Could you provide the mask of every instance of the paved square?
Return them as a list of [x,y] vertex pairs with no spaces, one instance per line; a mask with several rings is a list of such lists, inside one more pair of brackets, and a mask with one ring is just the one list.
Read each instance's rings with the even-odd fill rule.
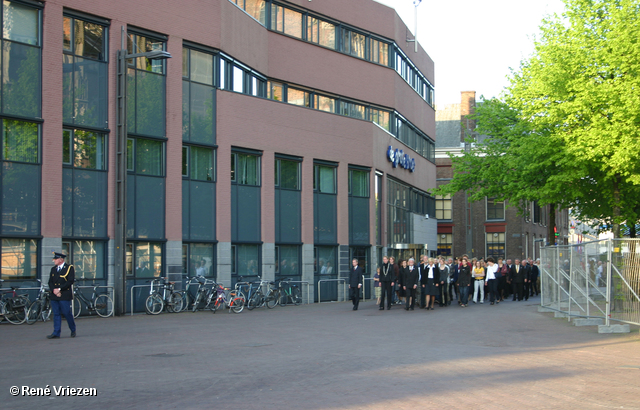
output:
[[[464,309],[457,306],[407,312],[399,307],[380,312],[372,301],[361,302],[359,311],[352,311],[350,303],[327,303],[294,307],[261,308],[239,314],[205,312],[78,320],[78,337],[72,340],[64,322],[61,340],[44,339],[52,331],[52,322],[17,326],[1,324],[0,401],[6,409],[135,408],[172,409],[231,408],[254,409],[559,409],[594,409],[613,408],[640,409],[640,337],[636,326],[630,334],[598,334],[596,327],[574,327],[564,319],[553,318],[553,314],[537,312],[538,297],[525,302],[504,302],[496,306],[473,304]],[[56,397],[53,386],[96,388],[96,397]],[[51,396],[10,396],[11,386],[52,389]]]

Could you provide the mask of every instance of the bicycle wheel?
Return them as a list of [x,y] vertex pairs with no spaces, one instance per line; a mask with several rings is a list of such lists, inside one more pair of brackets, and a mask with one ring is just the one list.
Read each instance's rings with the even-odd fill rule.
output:
[[302,300],[300,293],[300,289],[297,287],[293,287],[291,293],[291,299],[293,303],[293,304],[297,306],[301,304]]
[[97,296],[94,302],[94,306],[97,314],[102,317],[110,317],[113,313],[113,302],[111,298],[106,294],[102,294]]
[[236,297],[231,300],[231,301],[229,305],[230,311],[232,311],[235,313],[239,313],[243,310],[245,305],[245,301],[244,297]]
[[145,309],[148,314],[155,315],[159,314],[164,308],[164,303],[161,297],[157,294],[153,292],[146,300],[145,305]]
[[287,305],[289,296],[287,292],[285,290],[281,290],[279,294],[278,304],[283,307]]
[[247,308],[248,310],[252,310],[257,307],[262,297],[261,292],[257,291],[251,295],[251,296],[247,302]]
[[7,305],[5,312],[5,317],[10,323],[18,325],[23,323],[26,321],[27,313],[27,305],[15,308],[9,308]]
[[194,312],[196,312],[201,301],[203,297],[203,293],[199,291],[198,292],[193,303],[192,310]]
[[74,318],[76,318],[80,315],[82,307],[82,305],[79,298],[75,297],[72,300],[72,310]]
[[172,312],[177,313],[181,312],[183,309],[183,298],[180,292],[173,292],[170,296],[169,301],[171,308]]
[[209,305],[210,310],[214,313],[224,304],[224,299],[219,297],[215,297],[217,298]]
[[265,297],[265,301],[267,308],[271,309],[275,307],[277,305],[278,301],[278,292],[273,290],[274,289],[270,289]]
[[189,307],[190,299],[189,295],[187,291],[180,291],[179,293],[181,294],[182,300],[182,311],[186,311]]
[[36,322],[38,319],[40,315],[42,306],[41,305],[40,301],[36,300],[29,307],[27,313],[26,323],[30,325]]
[[46,322],[50,317],[52,310],[50,302],[50,300],[46,298],[43,308],[41,309],[41,313],[40,320],[41,318],[43,322]]

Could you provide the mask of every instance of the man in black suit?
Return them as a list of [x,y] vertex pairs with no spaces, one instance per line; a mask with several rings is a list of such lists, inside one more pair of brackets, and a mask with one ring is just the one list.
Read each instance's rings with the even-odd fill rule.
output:
[[404,269],[402,282],[405,293],[406,301],[405,310],[414,310],[416,290],[418,286],[418,270],[415,264],[415,260],[411,257],[408,262],[408,266]]
[[525,271],[525,275],[523,291],[524,301],[528,300],[529,296],[530,289],[531,265],[530,265],[528,260],[524,259],[522,262],[522,266]]
[[383,256],[383,264],[380,270],[380,276],[379,278],[381,286],[381,302],[379,306],[379,310],[384,310],[385,296],[387,300],[387,310],[391,310],[390,309],[392,303],[393,293],[392,295],[395,278],[395,273],[393,265],[389,261],[388,256]]
[[420,308],[427,308],[426,300],[427,292],[426,286],[427,276],[425,273],[428,266],[428,256],[424,255],[422,257],[422,263],[418,266],[419,278],[419,283],[421,288],[420,301]]
[[75,280],[75,275],[74,266],[64,263],[65,254],[54,252],[53,261],[54,265],[51,269],[48,284],[51,293],[50,300],[52,311],[54,316],[53,321],[54,328],[53,333],[47,336],[48,339],[55,339],[60,338],[61,328],[61,315],[64,315],[70,329],[72,338],[76,336],[76,327],[73,316],[71,306],[73,295],[73,291],[71,287]]
[[349,280],[349,297],[353,303],[353,310],[358,310],[360,291],[362,284],[362,268],[358,265],[358,261],[355,257],[352,261],[352,268],[350,269]]
[[514,264],[511,270],[511,276],[514,289],[513,301],[517,300],[522,301],[524,294],[524,287],[526,272],[526,270],[523,265],[520,264],[520,260],[516,259]]

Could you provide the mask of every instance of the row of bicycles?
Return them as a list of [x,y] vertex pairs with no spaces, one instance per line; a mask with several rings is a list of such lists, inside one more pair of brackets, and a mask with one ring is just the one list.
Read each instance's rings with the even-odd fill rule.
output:
[[[39,320],[45,322],[51,317],[51,312],[50,295],[42,281],[38,279],[39,288],[37,296],[34,302],[30,300],[28,294],[18,294],[19,288],[15,287],[8,289],[0,289],[1,294],[0,301],[0,319],[13,324],[21,324],[23,323],[32,324]],[[73,313],[75,319],[84,311],[89,314],[94,313],[101,317],[108,317],[113,315],[114,309],[113,299],[108,294],[98,291],[102,286],[94,284],[92,296],[88,297],[83,294],[76,285],[73,288]],[[5,281],[0,280],[0,284]]]
[[291,283],[291,279],[276,281],[269,281],[261,280],[253,282],[245,282],[241,276],[233,288],[227,288],[212,280],[199,276],[187,278],[185,290],[175,290],[175,283],[167,281],[166,278],[159,278],[151,281],[150,293],[145,302],[145,312],[154,316],[164,311],[175,313],[190,310],[194,312],[201,310],[210,310],[214,313],[222,309],[228,309],[228,312],[241,313],[245,307],[250,310],[260,307],[273,308],[277,306],[299,305],[303,302],[299,286]]

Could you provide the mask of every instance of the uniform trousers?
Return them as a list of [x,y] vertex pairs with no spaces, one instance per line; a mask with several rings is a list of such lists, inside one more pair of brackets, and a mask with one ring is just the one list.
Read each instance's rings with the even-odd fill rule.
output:
[[387,304],[387,308],[391,308],[390,307],[392,303],[393,292],[391,284],[391,282],[380,282],[381,284],[381,292],[380,307],[383,308],[385,304],[385,298],[386,296]]
[[50,300],[51,308],[52,308],[54,329],[53,334],[54,335],[59,337],[61,332],[61,315],[65,316],[67,323],[71,332],[76,332],[76,327],[74,319],[71,308],[72,301],[60,300]]

